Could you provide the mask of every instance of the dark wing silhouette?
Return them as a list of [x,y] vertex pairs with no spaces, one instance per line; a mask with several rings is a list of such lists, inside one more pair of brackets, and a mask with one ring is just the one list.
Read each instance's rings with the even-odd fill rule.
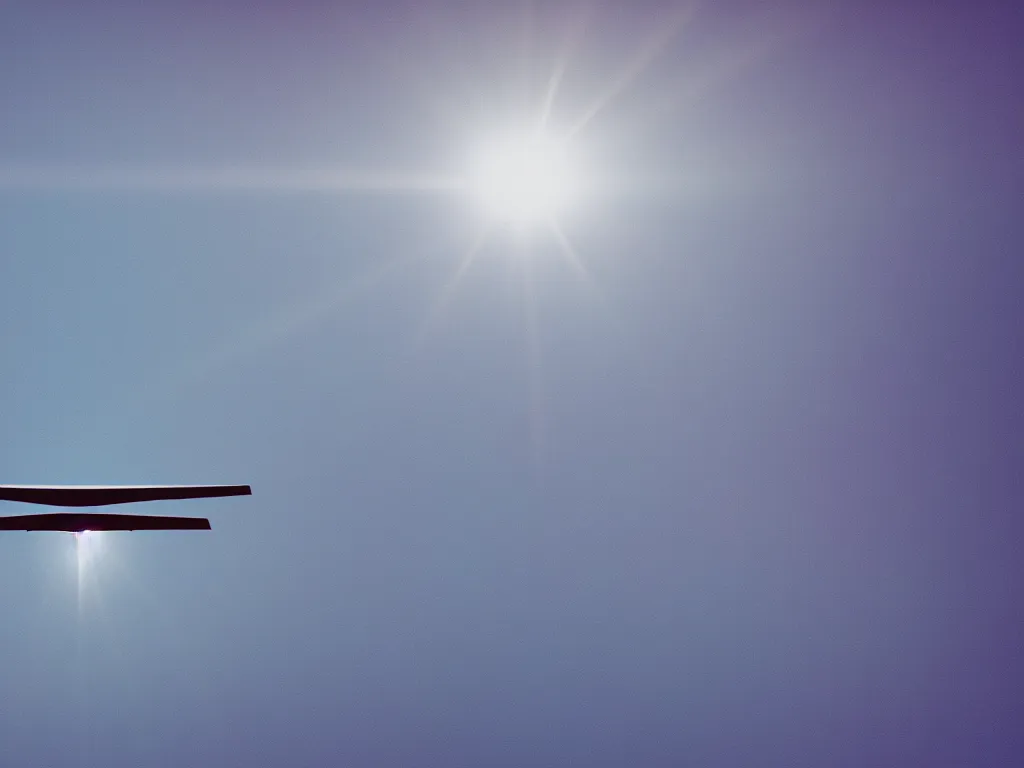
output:
[[50,514],[25,515],[0,517],[0,531],[62,531],[71,532],[94,531],[171,530],[211,530],[208,519],[104,513],[52,513]]
[[11,501],[65,507],[99,506],[137,502],[251,495],[250,485],[168,486],[22,486],[0,485],[0,501]]

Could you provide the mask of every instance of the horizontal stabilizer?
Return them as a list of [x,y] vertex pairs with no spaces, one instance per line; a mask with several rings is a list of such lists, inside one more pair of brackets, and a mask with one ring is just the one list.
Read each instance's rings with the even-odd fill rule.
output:
[[98,506],[138,502],[251,495],[251,488],[247,485],[169,486],[22,486],[0,485],[0,501],[9,501],[67,507]]
[[0,531],[60,531],[71,532],[94,531],[174,530],[210,530],[211,526],[207,519],[199,518],[154,516],[103,513],[53,513],[49,514],[9,516],[0,517]]

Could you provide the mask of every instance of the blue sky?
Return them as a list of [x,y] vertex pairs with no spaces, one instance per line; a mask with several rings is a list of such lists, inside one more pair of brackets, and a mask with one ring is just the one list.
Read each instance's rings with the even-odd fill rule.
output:
[[[16,3],[0,10],[0,463],[6,483],[252,483],[253,498],[160,504],[160,513],[209,515],[213,532],[107,535],[79,585],[70,536],[10,533],[0,538],[0,763],[49,766],[226,765],[1008,765],[1021,761],[1021,438],[1021,81],[1021,14],[1003,6],[802,10],[798,6],[698,8],[642,67],[636,54],[677,15],[666,5],[355,6],[153,5],[134,10],[96,2],[89,7]],[[566,63],[551,122],[569,126],[617,81],[624,84],[576,137],[596,186],[561,222],[590,277],[583,280],[546,231],[525,245],[506,231],[493,232],[454,290],[447,291],[479,224],[473,202],[449,190],[326,188],[304,183],[321,172],[417,180],[459,175],[471,144],[496,126],[534,116],[561,52]]]

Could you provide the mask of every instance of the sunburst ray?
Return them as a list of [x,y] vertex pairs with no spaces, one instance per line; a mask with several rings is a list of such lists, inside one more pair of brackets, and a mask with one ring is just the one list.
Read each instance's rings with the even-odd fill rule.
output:
[[557,219],[552,218],[547,220],[548,227],[566,261],[577,273],[584,282],[593,288],[593,278],[588,268],[574,247]]
[[562,49],[557,56],[546,86],[544,97],[541,106],[538,124],[540,132],[546,131],[553,108],[555,100],[569,62],[573,55],[582,36],[589,18],[590,4],[581,7],[573,21],[567,34]]
[[192,362],[186,370],[179,370],[165,379],[160,390],[176,392],[205,380],[216,372],[236,362],[282,342],[303,330],[322,321],[346,302],[358,299],[399,269],[409,265],[420,257],[415,254],[395,257],[374,265],[351,279],[337,283],[320,295],[300,304],[290,306],[270,317],[261,324],[248,327],[243,335],[226,339]]
[[465,251],[457,267],[432,304],[416,335],[417,342],[422,343],[441,317],[462,280],[482,250],[491,232],[491,226],[481,226]]
[[668,46],[692,15],[696,7],[695,3],[689,3],[675,9],[666,21],[659,25],[657,29],[639,49],[618,74],[611,79],[607,86],[594,100],[568,131],[570,136],[580,132],[604,109],[616,98],[629,88],[649,67]]

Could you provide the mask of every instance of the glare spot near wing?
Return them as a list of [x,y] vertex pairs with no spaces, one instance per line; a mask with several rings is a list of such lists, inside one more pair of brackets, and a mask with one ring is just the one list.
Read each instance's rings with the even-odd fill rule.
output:
[[100,557],[103,546],[103,535],[99,532],[87,530],[73,533],[75,540],[75,554],[77,570],[79,594],[80,598],[89,574],[90,569]]
[[76,541],[76,552],[79,563],[86,562],[98,556],[102,542],[102,533],[97,531],[84,530],[74,534]]

